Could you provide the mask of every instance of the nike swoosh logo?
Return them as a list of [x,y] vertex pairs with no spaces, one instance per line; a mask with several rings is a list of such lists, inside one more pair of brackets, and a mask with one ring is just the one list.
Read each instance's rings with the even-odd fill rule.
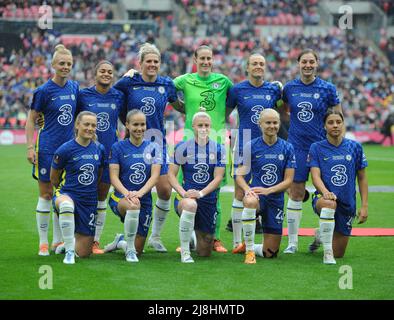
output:
[[96,104],[92,103],[94,104],[88,104],[88,106],[94,106]]
[[60,97],[55,97],[50,99],[52,100],[53,101],[59,98]]
[[80,157],[73,157],[74,162],[75,161],[79,160]]
[[126,154],[125,156],[124,154],[124,158],[126,158],[130,156],[130,154]]
[[262,155],[256,155],[256,158],[258,158],[262,157]]
[[326,161],[330,159],[330,157],[325,157],[323,158],[325,162]]

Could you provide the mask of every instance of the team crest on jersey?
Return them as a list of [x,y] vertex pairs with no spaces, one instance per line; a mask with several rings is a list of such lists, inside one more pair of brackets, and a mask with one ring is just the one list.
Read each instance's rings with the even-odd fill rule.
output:
[[282,161],[283,159],[284,161],[284,155],[283,154],[279,154],[278,157],[278,159]]
[[73,93],[71,96],[72,101],[73,100],[75,100],[75,95]]
[[41,175],[45,175],[47,172],[46,168],[42,168],[40,171]]
[[116,105],[113,103],[112,102],[111,107],[114,111],[116,109]]
[[216,83],[218,82],[214,83],[213,82],[212,86],[215,90],[216,89],[220,88],[220,83]]
[[346,155],[345,159],[348,161],[351,161],[352,160],[352,156],[350,155]]
[[99,160],[99,158],[98,154],[95,154],[94,157],[95,160]]
[[165,92],[165,90],[163,86],[159,86],[158,88],[158,92],[161,94],[164,94]]
[[320,98],[320,94],[318,93],[316,93],[313,95],[314,99],[319,99]]
[[270,101],[271,100],[271,96],[270,95],[266,95],[266,97],[265,97],[267,101]]

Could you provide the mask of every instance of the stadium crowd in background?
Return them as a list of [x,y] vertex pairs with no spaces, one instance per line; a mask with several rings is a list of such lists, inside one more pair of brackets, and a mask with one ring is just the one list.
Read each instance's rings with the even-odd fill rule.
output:
[[58,18],[104,20],[108,20],[113,19],[113,13],[107,1],[86,0],[88,1],[74,0],[69,1],[61,0],[32,0],[28,1],[22,0],[0,0],[0,17],[9,18],[39,18],[39,7],[45,4],[52,7],[54,18]]
[[[236,84],[246,78],[243,64],[247,55],[256,48],[266,56],[269,71],[266,77],[267,81],[278,80],[285,83],[296,75],[295,60],[301,48],[308,47],[318,50],[321,54],[320,74],[323,79],[336,83],[345,114],[348,131],[379,131],[390,109],[394,107],[393,97],[394,87],[393,63],[394,59],[394,40],[382,35],[381,50],[387,54],[391,66],[372,49],[367,40],[357,38],[350,32],[344,33],[338,29],[331,29],[326,35],[308,36],[296,31],[287,35],[262,37],[254,28],[248,9],[257,6],[257,1],[233,1],[233,6],[226,6],[227,14],[223,25],[214,32],[206,30],[208,37],[198,37],[197,27],[223,9],[223,1],[200,1],[185,0],[179,1],[190,15],[187,20],[175,22],[172,13],[164,20],[171,29],[172,38],[167,49],[162,51],[161,74],[173,77],[192,71],[192,54],[197,47],[204,43],[214,47],[215,71],[225,74]],[[21,33],[22,49],[13,51],[9,54],[0,47],[0,60],[4,68],[0,72],[0,127],[23,127],[26,115],[26,109],[34,89],[50,77],[50,67],[48,54],[57,43],[61,42],[61,34],[55,30],[48,32],[37,29]],[[150,31],[137,33],[133,30],[129,32],[100,34],[91,44],[85,42],[67,46],[72,52],[75,60],[72,77],[81,83],[81,88],[93,84],[93,61],[107,59],[114,64],[117,77],[138,64],[137,54],[139,45],[145,42],[155,43],[158,35]],[[277,2],[266,0],[264,4],[265,15],[275,17],[275,13],[282,12],[301,16],[307,7],[313,9],[316,5],[316,0],[310,0],[308,6],[299,0],[295,6],[287,1]],[[182,116],[169,107],[166,111],[166,118],[174,121],[177,129],[183,127],[184,123]],[[227,24],[240,23],[240,31],[237,35],[225,32]],[[377,1],[383,10],[389,14],[393,9],[391,3],[386,1]],[[22,2],[3,1],[3,8],[11,5],[22,6]],[[70,6],[70,11],[79,10],[77,4],[82,5],[80,1],[73,1]],[[241,12],[243,19],[237,20]],[[60,5],[63,1],[54,1]]]

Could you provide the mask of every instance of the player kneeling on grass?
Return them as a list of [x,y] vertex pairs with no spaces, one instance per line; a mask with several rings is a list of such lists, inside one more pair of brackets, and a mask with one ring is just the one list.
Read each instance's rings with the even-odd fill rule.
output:
[[[195,230],[197,239],[196,253],[200,256],[210,256],[212,252],[216,225],[218,189],[223,178],[225,170],[225,161],[226,153],[224,147],[216,142],[209,139],[209,135],[211,127],[211,118],[205,111],[199,111],[194,116],[192,120],[192,125],[194,136],[193,138],[178,144],[175,149],[173,158],[169,168],[168,176],[170,183],[178,194],[175,200],[175,209],[180,216],[179,233],[181,248],[181,263],[193,263],[194,261],[190,252],[190,242],[193,231]],[[177,176],[180,167],[183,175],[183,184],[178,183]]]
[[130,110],[126,117],[126,128],[131,135],[127,139],[116,143],[112,146],[109,158],[110,178],[115,190],[110,199],[109,204],[113,212],[118,216],[124,224],[124,234],[117,234],[113,242],[104,247],[104,252],[110,252],[121,248],[125,253],[127,262],[139,262],[137,255],[142,254],[149,228],[152,216],[152,201],[151,190],[158,181],[163,160],[162,154],[160,146],[155,143],[144,140],[144,134],[146,130],[146,118],[143,112],[137,109]]
[[314,211],[320,216],[320,228],[315,231],[315,240],[309,247],[309,252],[314,252],[323,244],[324,253],[323,264],[336,264],[335,258],[340,258],[344,256],[352,228],[352,224],[356,214],[356,177],[358,182],[362,205],[358,214],[359,223],[364,223],[368,216],[368,188],[366,172],[367,162],[363,149],[360,143],[343,137],[344,118],[341,112],[329,108],[324,118],[324,122],[327,138],[311,145],[308,157],[308,164],[311,169],[313,183],[317,190],[313,196],[312,204]]
[[97,124],[97,118],[94,113],[87,111],[82,111],[77,117],[75,123],[75,128],[76,138],[65,143],[58,148],[55,152],[51,167],[50,178],[51,182],[57,189],[53,201],[56,213],[59,214],[59,222],[66,252],[63,262],[66,264],[75,264],[75,254],[82,258],[87,257],[91,254],[95,232],[95,221],[97,213],[98,187],[104,165],[105,153],[104,146],[94,141]]
[[[236,172],[236,179],[238,184],[243,190],[245,194],[243,200],[244,208],[242,214],[242,221],[245,243],[241,244],[233,250],[233,253],[241,253],[246,252],[245,261],[246,264],[252,264],[256,263],[255,254],[268,258],[275,258],[279,250],[282,232],[284,201],[284,193],[293,181],[294,173],[294,169],[296,165],[293,146],[289,143],[277,136],[280,125],[280,117],[278,112],[272,109],[265,109],[260,113],[259,124],[263,135],[252,140],[245,146],[243,161],[241,165]],[[257,211],[261,213],[264,238],[262,245],[254,245],[255,228]],[[247,183],[244,178],[250,171],[252,176],[250,184]]]

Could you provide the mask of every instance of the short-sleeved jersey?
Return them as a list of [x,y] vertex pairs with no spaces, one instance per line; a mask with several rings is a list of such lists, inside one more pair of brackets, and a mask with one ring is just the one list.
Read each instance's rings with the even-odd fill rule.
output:
[[[153,164],[162,164],[163,162],[162,153],[157,144],[145,140],[139,147],[131,143],[129,139],[117,142],[113,145],[109,157],[109,164],[119,164],[119,179],[125,188],[130,191],[139,191],[151,177],[151,168]],[[141,203],[151,204],[151,193],[149,192],[140,199]],[[119,191],[115,190],[115,196],[120,198],[123,196]]]
[[307,162],[310,168],[315,167],[320,168],[321,174],[321,178],[326,188],[337,196],[338,201],[349,206],[354,211],[356,207],[356,181],[357,171],[369,166],[361,144],[352,140],[344,138],[340,145],[338,147],[325,140],[312,144],[309,153]]
[[215,73],[211,73],[208,77],[204,78],[195,73],[189,73],[173,79],[177,90],[183,92],[185,107],[185,129],[192,130],[192,119],[194,114],[198,112],[200,107],[204,107],[207,113],[211,116],[212,124],[211,138],[214,139],[215,131],[217,136],[215,140],[220,143],[224,143],[224,138],[226,107],[226,100],[228,91],[232,86],[233,84],[229,78],[221,74]]
[[281,99],[281,89],[276,85],[265,81],[261,86],[257,87],[253,86],[248,80],[246,80],[233,86],[229,91],[226,106],[232,109],[237,108],[239,121],[238,132],[238,142],[239,150],[242,150],[243,142],[244,138],[251,140],[261,136],[261,131],[259,125],[259,119],[261,111],[268,108],[275,108],[277,101]]
[[52,163],[52,168],[57,169],[64,170],[62,180],[58,189],[62,193],[68,193],[78,199],[82,199],[86,202],[97,202],[98,196],[98,178],[99,168],[105,167],[105,150],[103,145],[97,142],[92,142],[86,147],[81,145],[75,140],[70,140],[58,148],[55,152]]
[[[262,137],[258,137],[246,144],[243,164],[251,170],[252,178],[250,185],[252,187],[261,187],[268,188],[283,182],[285,171],[288,168],[296,168],[296,165],[294,149],[292,145],[286,141],[280,138],[277,139],[276,143],[270,146],[266,144]],[[266,196],[270,199],[283,201],[284,197],[284,192],[273,194]]]
[[36,89],[33,94],[32,102],[30,108],[35,111],[43,114],[44,124],[39,132],[36,144],[37,150],[42,153],[52,154],[65,142],[73,139],[74,133],[74,119],[76,111],[77,100],[79,91],[79,85],[76,81],[68,80],[64,86],[62,87],[58,85],[51,79],[44,84]]
[[176,90],[172,79],[168,77],[158,76],[155,82],[145,82],[140,74],[136,74],[132,78],[126,77],[121,78],[113,87],[123,92],[126,95],[127,111],[134,109],[139,109],[145,114],[147,121],[147,129],[158,129],[163,135],[163,141],[165,142],[164,112],[168,103],[176,102],[177,98]]
[[114,143],[118,141],[117,129],[118,117],[125,107],[125,98],[123,93],[113,88],[110,89],[107,93],[103,94],[97,91],[95,85],[81,90],[78,97],[78,103],[77,108],[78,112],[87,111],[94,112],[97,116],[97,127],[96,132],[99,142],[104,145],[106,152],[106,157],[108,157],[111,147]]
[[[175,149],[171,162],[181,167],[183,175],[183,188],[187,190],[191,189],[200,190],[204,189],[214,178],[214,171],[216,167],[225,167],[226,163],[226,153],[223,145],[217,143],[211,140],[204,146],[199,146],[194,139],[191,139],[186,141],[178,143]],[[215,200],[217,197],[217,190],[203,197],[206,200]]]
[[283,101],[289,105],[290,109],[290,125],[288,133],[288,141],[297,149],[308,151],[312,143],[325,139],[325,133],[323,119],[328,108],[338,105],[340,102],[337,92],[336,87],[332,84],[317,77],[313,82],[307,85],[303,83],[299,78],[286,83],[283,89]]

